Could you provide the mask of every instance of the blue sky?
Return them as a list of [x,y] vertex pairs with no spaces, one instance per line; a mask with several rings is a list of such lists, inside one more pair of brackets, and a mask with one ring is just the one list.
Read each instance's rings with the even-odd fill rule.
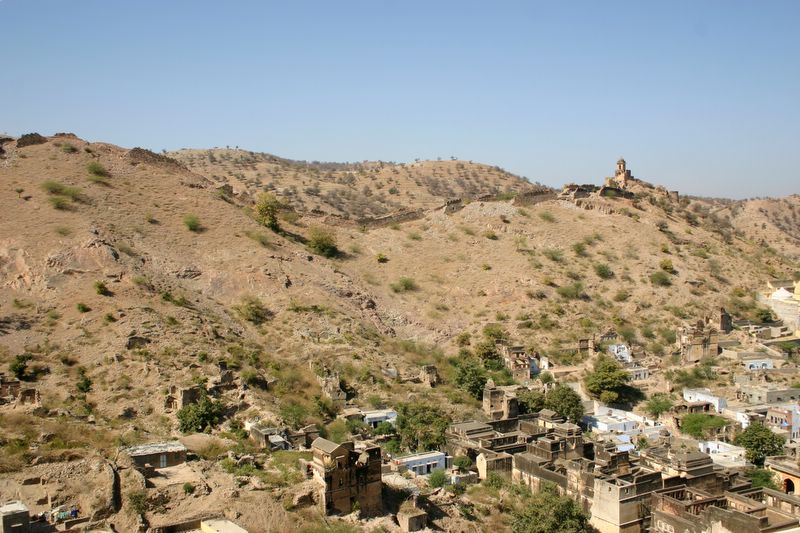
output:
[[595,182],[612,173],[615,160],[624,155],[634,175],[691,194],[739,197],[800,194],[800,1],[711,1],[630,2],[302,1],[0,0],[0,34],[5,49],[0,67],[0,130],[10,133],[71,131],[87,139],[156,150],[231,145],[297,159],[348,161],[375,159],[396,161],[453,156],[494,164],[543,183]]

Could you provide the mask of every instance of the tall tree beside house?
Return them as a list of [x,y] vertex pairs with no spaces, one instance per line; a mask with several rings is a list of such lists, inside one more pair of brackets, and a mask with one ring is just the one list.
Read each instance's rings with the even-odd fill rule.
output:
[[580,422],[584,414],[584,409],[580,395],[571,388],[565,385],[558,385],[557,387],[546,394],[545,401],[545,408],[551,409],[571,422],[576,424]]
[[595,362],[593,371],[585,377],[584,383],[589,394],[606,404],[625,403],[640,399],[641,391],[629,385],[631,375],[617,363],[617,361],[607,356],[601,355]]
[[488,378],[482,364],[475,358],[470,356],[460,361],[456,367],[455,383],[460,388],[464,390],[474,397],[480,399],[482,396],[484,388]]
[[734,444],[745,448],[747,460],[757,466],[763,466],[766,457],[781,454],[783,450],[784,439],[761,424],[754,423],[750,425],[734,439]]
[[397,433],[400,437],[402,446],[412,451],[424,451],[437,449],[445,444],[445,433],[450,421],[441,409],[433,405],[420,403],[405,403],[398,406],[398,416],[396,422]]

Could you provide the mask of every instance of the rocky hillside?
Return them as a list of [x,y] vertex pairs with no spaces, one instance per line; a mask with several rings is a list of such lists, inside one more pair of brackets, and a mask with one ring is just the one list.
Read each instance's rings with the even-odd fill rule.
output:
[[[169,157],[61,135],[5,141],[0,166],[0,296],[0,370],[7,372],[23,359],[23,378],[41,392],[42,406],[32,411],[0,411],[0,472],[16,472],[33,463],[94,454],[114,458],[119,445],[178,436],[175,414],[164,405],[170,387],[220,383],[225,368],[233,369],[237,387],[224,397],[227,420],[257,415],[277,422],[330,424],[334,413],[321,399],[318,376],[337,372],[352,401],[361,405],[394,404],[411,399],[436,401],[455,421],[478,415],[478,404],[452,382],[458,337],[477,339],[486,324],[499,324],[513,340],[550,355],[561,364],[585,364],[561,349],[610,327],[624,328],[633,341],[671,365],[669,329],[683,319],[698,318],[722,304],[741,317],[755,312],[751,293],[771,277],[787,277],[797,270],[797,197],[713,207],[709,201],[672,199],[644,194],[636,199],[602,198],[581,207],[564,199],[526,202],[522,193],[535,187],[496,168],[459,161],[348,165],[296,163],[265,155],[231,150],[181,151]],[[253,217],[250,195],[266,187],[293,209],[284,211],[279,233],[261,226]],[[422,211],[406,221],[368,228],[348,223],[347,218],[377,217],[410,208]],[[421,364],[436,364],[446,383],[432,390],[403,379],[417,374]],[[332,232],[338,251],[327,258],[313,250],[314,234]],[[451,198],[484,198],[442,207]],[[214,507],[230,504],[216,493]]]
[[229,184],[235,193],[267,190],[277,193],[285,203],[297,211],[306,212],[314,210],[354,218],[377,217],[406,209],[432,208],[454,198],[477,198],[485,196],[509,197],[513,194],[543,187],[533,185],[526,180],[501,169],[469,161],[452,160],[438,161],[418,161],[408,164],[377,161],[367,161],[360,163],[325,163],[287,160],[268,154],[232,149],[190,150],[186,149],[167,154],[194,171],[205,176],[218,185]]

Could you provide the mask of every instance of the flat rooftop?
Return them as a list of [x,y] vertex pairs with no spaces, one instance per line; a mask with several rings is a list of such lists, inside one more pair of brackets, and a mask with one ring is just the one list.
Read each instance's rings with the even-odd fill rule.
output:
[[178,441],[172,441],[168,442],[153,443],[129,447],[124,450],[131,457],[151,455],[152,454],[165,453],[186,452],[186,447]]

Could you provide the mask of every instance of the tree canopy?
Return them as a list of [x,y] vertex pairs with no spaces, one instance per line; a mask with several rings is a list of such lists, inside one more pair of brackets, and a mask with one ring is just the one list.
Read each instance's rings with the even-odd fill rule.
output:
[[584,410],[582,401],[580,395],[571,388],[565,385],[559,385],[554,389],[550,390],[546,395],[545,402],[545,407],[554,411],[568,420],[573,423],[579,423],[584,415]]
[[223,417],[224,407],[220,401],[212,400],[205,393],[198,402],[185,406],[177,412],[177,416],[179,423],[179,430],[185,433],[198,432],[205,431],[220,423]]
[[568,496],[559,496],[554,489],[545,486],[543,490],[530,498],[523,507],[514,511],[512,516],[511,529],[513,533],[589,533],[595,530],[590,526],[588,517],[579,506],[577,502]]
[[766,457],[781,454],[783,449],[784,439],[770,430],[770,429],[760,424],[752,423],[733,440],[735,445],[745,447],[747,460],[758,466],[762,466]]
[[670,410],[673,406],[672,400],[666,394],[660,393],[659,394],[655,394],[649,399],[645,405],[645,409],[647,413],[654,417],[658,417],[662,413]]
[[457,386],[476,398],[481,398],[484,387],[487,381],[487,374],[480,361],[472,357],[467,357],[457,364],[456,369],[455,382]]
[[636,402],[643,397],[640,390],[630,386],[630,374],[611,357],[601,355],[595,362],[593,371],[585,377],[584,383],[589,394],[607,404]]
[[257,199],[254,209],[255,216],[258,222],[274,231],[278,231],[280,227],[277,216],[281,205],[279,200],[274,194],[265,192],[260,194]]
[[405,403],[398,406],[398,416],[396,422],[396,428],[401,440],[402,445],[412,451],[423,451],[436,449],[445,444],[445,433],[450,421],[441,409],[433,405],[420,403]]
[[691,413],[684,416],[681,420],[680,431],[698,439],[708,438],[714,430],[719,429],[727,425],[728,421],[720,416],[701,413]]

